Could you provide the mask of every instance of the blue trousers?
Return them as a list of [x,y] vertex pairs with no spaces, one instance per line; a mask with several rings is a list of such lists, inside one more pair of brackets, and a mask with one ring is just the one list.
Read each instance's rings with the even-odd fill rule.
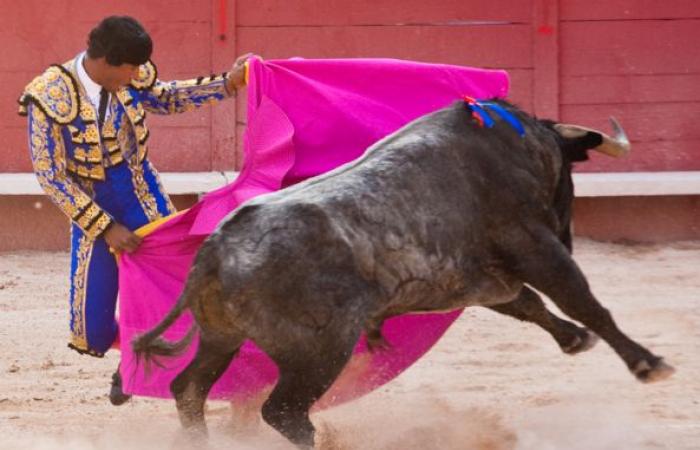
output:
[[118,333],[118,328],[115,319],[115,312],[118,289],[118,274],[115,256],[111,253],[104,239],[100,238],[93,241],[87,238],[77,226],[73,225],[71,236],[71,274],[70,307],[71,342],[69,346],[77,351],[101,357],[112,345]]
[[[113,344],[118,334],[118,327],[115,317],[118,292],[118,268],[115,256],[111,253],[104,238],[89,239],[79,226],[72,224],[71,232],[70,315],[70,324],[71,336],[69,347],[81,353],[101,357]],[[174,213],[175,209],[162,188],[155,170],[147,160],[135,168],[130,166],[125,162],[107,169],[105,181],[93,183],[91,187],[95,195],[95,202],[119,223],[132,231],[154,220]]]

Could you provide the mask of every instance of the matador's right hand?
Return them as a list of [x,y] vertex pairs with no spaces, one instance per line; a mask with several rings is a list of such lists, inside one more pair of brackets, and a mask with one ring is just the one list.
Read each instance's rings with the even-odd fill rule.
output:
[[107,243],[114,251],[119,252],[125,251],[129,253],[135,251],[141,243],[142,238],[133,233],[123,225],[116,223],[112,223],[103,234],[104,238]]

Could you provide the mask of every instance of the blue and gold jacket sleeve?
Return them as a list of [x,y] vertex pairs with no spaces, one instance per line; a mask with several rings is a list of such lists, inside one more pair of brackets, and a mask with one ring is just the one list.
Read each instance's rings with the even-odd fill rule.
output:
[[99,237],[111,223],[112,219],[81,187],[66,171],[66,152],[60,125],[56,123],[36,104],[29,102],[26,107],[29,127],[29,143],[34,171],[43,190],[60,209],[92,239]]
[[131,81],[131,88],[136,90],[138,99],[146,111],[158,114],[169,114],[186,112],[207,104],[214,104],[231,96],[226,87],[227,75],[226,73],[182,81],[162,81],[157,78],[157,71],[153,63],[149,62],[140,66],[138,78]]

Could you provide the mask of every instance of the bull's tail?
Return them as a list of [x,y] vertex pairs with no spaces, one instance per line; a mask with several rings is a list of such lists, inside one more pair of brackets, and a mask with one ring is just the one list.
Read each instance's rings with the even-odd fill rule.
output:
[[183,292],[175,306],[156,327],[134,339],[132,343],[132,349],[138,360],[145,360],[148,364],[155,356],[163,356],[168,357],[177,356],[183,353],[190,344],[198,328],[194,322],[185,336],[177,342],[170,342],[165,340],[161,336],[182,314],[189,306],[187,299],[187,295]]
[[172,343],[160,337],[182,314],[185,310],[190,308],[201,296],[205,296],[212,293],[212,281],[212,276],[206,273],[201,266],[195,266],[190,274],[184,290],[173,309],[167,314],[159,324],[149,331],[139,336],[132,341],[132,349],[138,361],[143,359],[148,363],[158,356],[171,357],[180,355],[189,347],[195,334],[199,329],[198,325],[194,322],[184,337],[178,341]]

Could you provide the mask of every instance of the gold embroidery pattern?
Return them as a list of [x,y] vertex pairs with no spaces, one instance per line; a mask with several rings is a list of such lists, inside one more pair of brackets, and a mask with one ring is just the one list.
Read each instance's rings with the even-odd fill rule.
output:
[[74,161],[68,160],[67,163],[66,170],[82,178],[86,178],[99,181],[103,181],[105,177],[104,167],[102,166],[95,165],[91,167],[87,167],[83,165],[78,164]]
[[87,351],[88,348],[85,325],[85,304],[87,289],[87,279],[89,271],[89,264],[91,259],[93,247],[93,241],[87,236],[81,236],[79,240],[78,249],[76,253],[77,265],[72,281],[73,287],[73,297],[70,299],[72,315],[71,322],[71,344],[80,350]]
[[[40,184],[46,193],[59,208],[82,228],[89,237],[93,239],[99,235],[111,222],[111,218],[93,202],[91,197],[73,180],[66,176],[66,171],[70,171],[74,163],[65,157],[65,145],[58,125],[50,125],[44,113],[38,108],[31,108],[30,132],[31,138],[31,154],[35,173]],[[75,171],[85,170],[83,166],[73,167]],[[53,156],[50,150],[53,145]]]
[[94,123],[90,123],[85,126],[85,131],[83,132],[84,142],[90,144],[100,144],[99,131],[97,125]]
[[[104,161],[105,166],[114,166],[122,162],[123,160],[121,149],[117,140],[117,129],[115,122],[117,119],[116,104],[119,102],[113,102],[111,108],[112,108],[110,117],[108,117],[103,126],[102,131],[102,139],[103,145],[107,152]],[[121,119],[121,123],[119,127],[119,131],[122,132],[126,123],[126,120],[122,114]]]
[[[117,92],[117,97],[124,106],[126,114],[130,123],[132,129],[136,138],[136,153],[138,156],[135,162],[139,163],[143,161],[147,154],[147,149],[146,142],[149,136],[149,132],[145,125],[145,120],[146,112],[141,103],[136,103],[131,92],[127,89],[122,89]],[[125,138],[118,135],[117,139],[121,148],[126,149],[132,149],[131,135],[129,135],[129,142],[127,143]],[[120,131],[128,129],[123,123]]]
[[148,129],[145,125],[136,125],[136,129],[135,131],[137,136],[137,140],[138,144],[142,145],[146,143],[147,140],[150,135],[150,133]]
[[[146,154],[146,141],[148,137],[148,132],[144,124],[145,112],[140,103],[135,106],[133,97],[130,91],[126,89],[122,89],[117,94],[117,96],[124,106],[132,129],[134,133],[128,133],[128,142],[126,136],[122,137],[120,144],[128,145],[128,147],[121,147],[132,149],[135,144],[136,152],[130,155],[130,163],[132,170],[132,183],[135,189],[135,193],[144,212],[149,221],[155,220],[161,217],[157,207],[157,203],[145,180],[142,162]],[[129,129],[126,125],[121,129]],[[137,142],[132,142],[135,136]]]
[[116,131],[114,121],[115,112],[113,108],[110,118],[104,122],[102,130],[102,137],[104,140],[111,139],[116,139]]
[[110,156],[110,161],[113,166],[121,162],[126,158],[134,154],[136,150],[136,144],[132,130],[126,114],[121,116],[121,124],[117,127],[116,136],[114,139],[105,139],[105,144]]
[[154,85],[157,79],[157,69],[155,65],[150,60],[144,64],[139,66],[139,72],[136,78],[131,80],[131,85],[135,88],[140,90],[149,89]]
[[[73,159],[82,162],[88,162],[94,164],[100,164],[103,159],[101,150],[99,144],[90,145],[87,151],[81,146],[75,146],[73,154]],[[95,172],[101,172],[99,169]]]
[[92,180],[88,179],[82,179],[80,184],[82,189],[90,198],[94,198],[95,196],[94,187],[94,183]]
[[158,171],[155,168],[148,160],[148,169],[153,175],[155,179],[158,191],[166,203],[166,206],[168,210],[168,214],[172,214],[178,211],[177,210],[163,187]]
[[123,161],[123,157],[120,149],[117,143],[113,141],[106,146],[108,153],[109,163],[111,166],[115,166]]
[[[82,180],[94,180],[103,181],[105,176],[99,130],[96,121],[97,113],[81,85],[77,84],[78,96],[80,100],[79,116],[81,120],[67,125],[71,138],[72,147],[72,154],[68,154],[67,170],[76,175]],[[76,60],[74,59],[65,64],[67,72],[76,80],[77,76],[75,66]]]
[[214,104],[228,97],[225,85],[225,74],[180,81],[165,82],[157,80],[152,88],[141,93],[143,107],[148,111],[160,114],[168,114],[186,112],[207,104]]
[[112,221],[111,217],[107,215],[104,211],[102,214],[98,215],[97,219],[93,221],[92,225],[90,227],[90,236],[94,239],[98,237],[109,225]]
[[53,139],[60,138],[60,133],[56,133],[55,130],[49,130],[49,124],[43,112],[37,108],[31,108],[32,114],[30,124],[31,146],[34,169],[40,184],[44,190],[60,208],[70,217],[75,216],[78,211],[76,207],[69,197],[62,191],[58,187],[65,177],[60,173],[64,170],[66,163],[63,155],[59,150],[59,143],[55,142],[56,147],[53,159],[50,153],[48,139],[49,133],[53,134]]
[[132,176],[132,182],[135,189],[135,193],[144,212],[149,221],[150,222],[162,217],[157,207],[157,203],[146,182],[144,176],[143,164],[133,161]]
[[50,67],[26,86],[24,92],[20,98],[20,115],[28,115],[27,105],[31,102],[38,106],[45,114],[57,123],[64,125],[75,119],[81,106],[78,96],[77,82],[67,70],[61,66],[55,65]]
[[80,109],[80,116],[84,121],[89,122],[96,122],[97,118],[97,114],[93,106],[89,101],[82,101]]
[[143,122],[145,115],[143,108],[139,103],[136,107],[129,105],[126,109],[127,116],[128,116],[131,123],[135,125]]

